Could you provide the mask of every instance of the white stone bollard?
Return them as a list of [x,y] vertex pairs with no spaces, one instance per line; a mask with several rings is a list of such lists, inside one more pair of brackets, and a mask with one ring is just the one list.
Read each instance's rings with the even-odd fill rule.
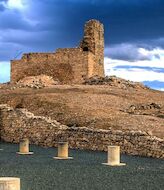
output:
[[53,158],[55,159],[73,159],[73,157],[68,157],[68,142],[59,142],[58,145],[58,156],[56,157]]
[[108,146],[108,158],[107,163],[103,163],[104,165],[115,166],[122,166],[127,164],[123,163],[120,163],[120,146]]
[[20,178],[6,177],[0,177],[0,190],[20,190]]
[[17,152],[18,154],[27,155],[33,154],[33,152],[29,152],[29,140],[28,139],[24,139],[20,141],[19,150],[19,152]]

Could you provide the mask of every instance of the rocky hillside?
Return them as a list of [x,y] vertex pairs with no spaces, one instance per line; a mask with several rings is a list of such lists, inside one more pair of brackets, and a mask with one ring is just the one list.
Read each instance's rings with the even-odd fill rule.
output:
[[37,115],[47,116],[69,126],[80,127],[89,127],[103,129],[109,129],[126,131],[131,130],[138,130],[145,131],[159,137],[164,138],[164,92],[156,91],[148,88],[139,83],[130,82],[119,78],[113,77],[99,78],[95,77],[87,80],[84,85],[56,85],[54,84],[47,87],[43,86],[40,88],[30,88],[27,86],[19,86],[13,88],[12,84],[1,85],[0,90],[0,104],[5,103],[13,107],[21,108],[25,108]]

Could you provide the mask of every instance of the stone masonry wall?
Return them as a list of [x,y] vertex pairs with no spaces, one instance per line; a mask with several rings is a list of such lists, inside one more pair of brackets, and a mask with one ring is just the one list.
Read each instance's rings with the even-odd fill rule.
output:
[[71,48],[57,49],[56,52],[50,53],[32,53],[24,54],[20,60],[11,60],[11,83],[15,83],[24,78],[28,76],[49,75],[47,76],[53,77],[53,79],[58,81],[62,84],[79,84],[83,83],[85,79],[95,75],[104,76],[104,33],[103,26],[100,22],[95,20],[91,20],[86,23],[84,30],[84,34],[83,43],[81,43],[79,47],[75,48]]
[[53,77],[53,79],[59,81],[63,84],[78,83],[82,83],[83,81],[82,75],[84,78],[87,73],[88,68],[88,54],[84,53],[83,52],[80,48],[71,48],[69,49],[59,49],[54,53],[36,53],[24,54],[21,60],[16,60],[12,61],[11,68],[11,80],[12,82],[16,82],[22,79],[27,76],[37,76],[42,74],[47,75]]
[[50,147],[56,147],[59,141],[69,141],[69,148],[74,148],[104,151],[106,151],[108,145],[117,145],[121,146],[121,152],[124,153],[134,155],[146,156],[158,158],[164,158],[164,140],[150,135],[145,132],[137,131],[131,131],[127,132],[107,130],[94,129],[90,129],[85,127],[80,128],[74,127],[69,127],[61,124],[49,118],[39,116],[35,116],[31,113],[24,109],[14,109],[5,105],[0,105],[0,125],[1,139],[7,142],[11,142],[18,143],[21,139],[26,137],[30,139],[30,142],[33,144]]

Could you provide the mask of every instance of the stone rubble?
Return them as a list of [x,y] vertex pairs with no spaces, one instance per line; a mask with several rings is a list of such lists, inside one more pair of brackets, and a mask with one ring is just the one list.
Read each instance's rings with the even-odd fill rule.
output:
[[53,87],[51,86],[56,85],[60,83],[58,81],[54,81],[52,77],[44,75],[37,75],[39,76],[34,76],[26,77],[16,83],[17,84],[12,85],[11,89],[13,90],[19,88],[26,88],[41,89],[45,87]]
[[164,118],[164,105],[155,103],[153,102],[154,103],[145,104],[141,104],[131,105],[130,107],[123,111],[128,113],[130,114],[145,115],[151,115],[155,116],[154,115],[158,117]]
[[147,89],[149,88],[143,85],[143,84],[138,82],[134,82],[127,80],[114,76],[109,76],[103,77],[96,76],[92,77],[88,79],[87,78],[83,84],[88,85],[106,85],[113,86],[123,89]]

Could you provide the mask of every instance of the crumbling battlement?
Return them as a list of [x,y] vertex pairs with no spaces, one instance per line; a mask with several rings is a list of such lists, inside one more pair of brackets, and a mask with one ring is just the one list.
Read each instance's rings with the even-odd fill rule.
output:
[[73,148],[106,151],[108,145],[117,145],[121,146],[121,152],[124,153],[134,155],[146,156],[158,158],[164,158],[164,140],[151,135],[146,132],[138,131],[120,131],[95,129],[91,128],[83,127],[69,127],[49,118],[40,116],[36,116],[24,109],[14,109],[6,105],[0,105],[0,135],[1,139],[7,142],[14,142],[18,143],[22,138],[29,138],[31,143],[43,146],[52,147],[56,147],[59,141],[68,141],[70,148]]
[[83,83],[84,79],[88,78],[95,75],[100,76],[104,76],[104,33],[103,24],[96,20],[89,20],[85,25],[84,31],[84,35],[83,39],[80,44],[78,48],[66,48],[62,49],[60,48],[55,51],[57,52],[49,53],[32,53],[24,54],[20,60],[11,60],[11,82],[15,83],[27,76],[35,76],[43,74],[53,77],[53,79],[59,81],[63,84],[79,84]]

